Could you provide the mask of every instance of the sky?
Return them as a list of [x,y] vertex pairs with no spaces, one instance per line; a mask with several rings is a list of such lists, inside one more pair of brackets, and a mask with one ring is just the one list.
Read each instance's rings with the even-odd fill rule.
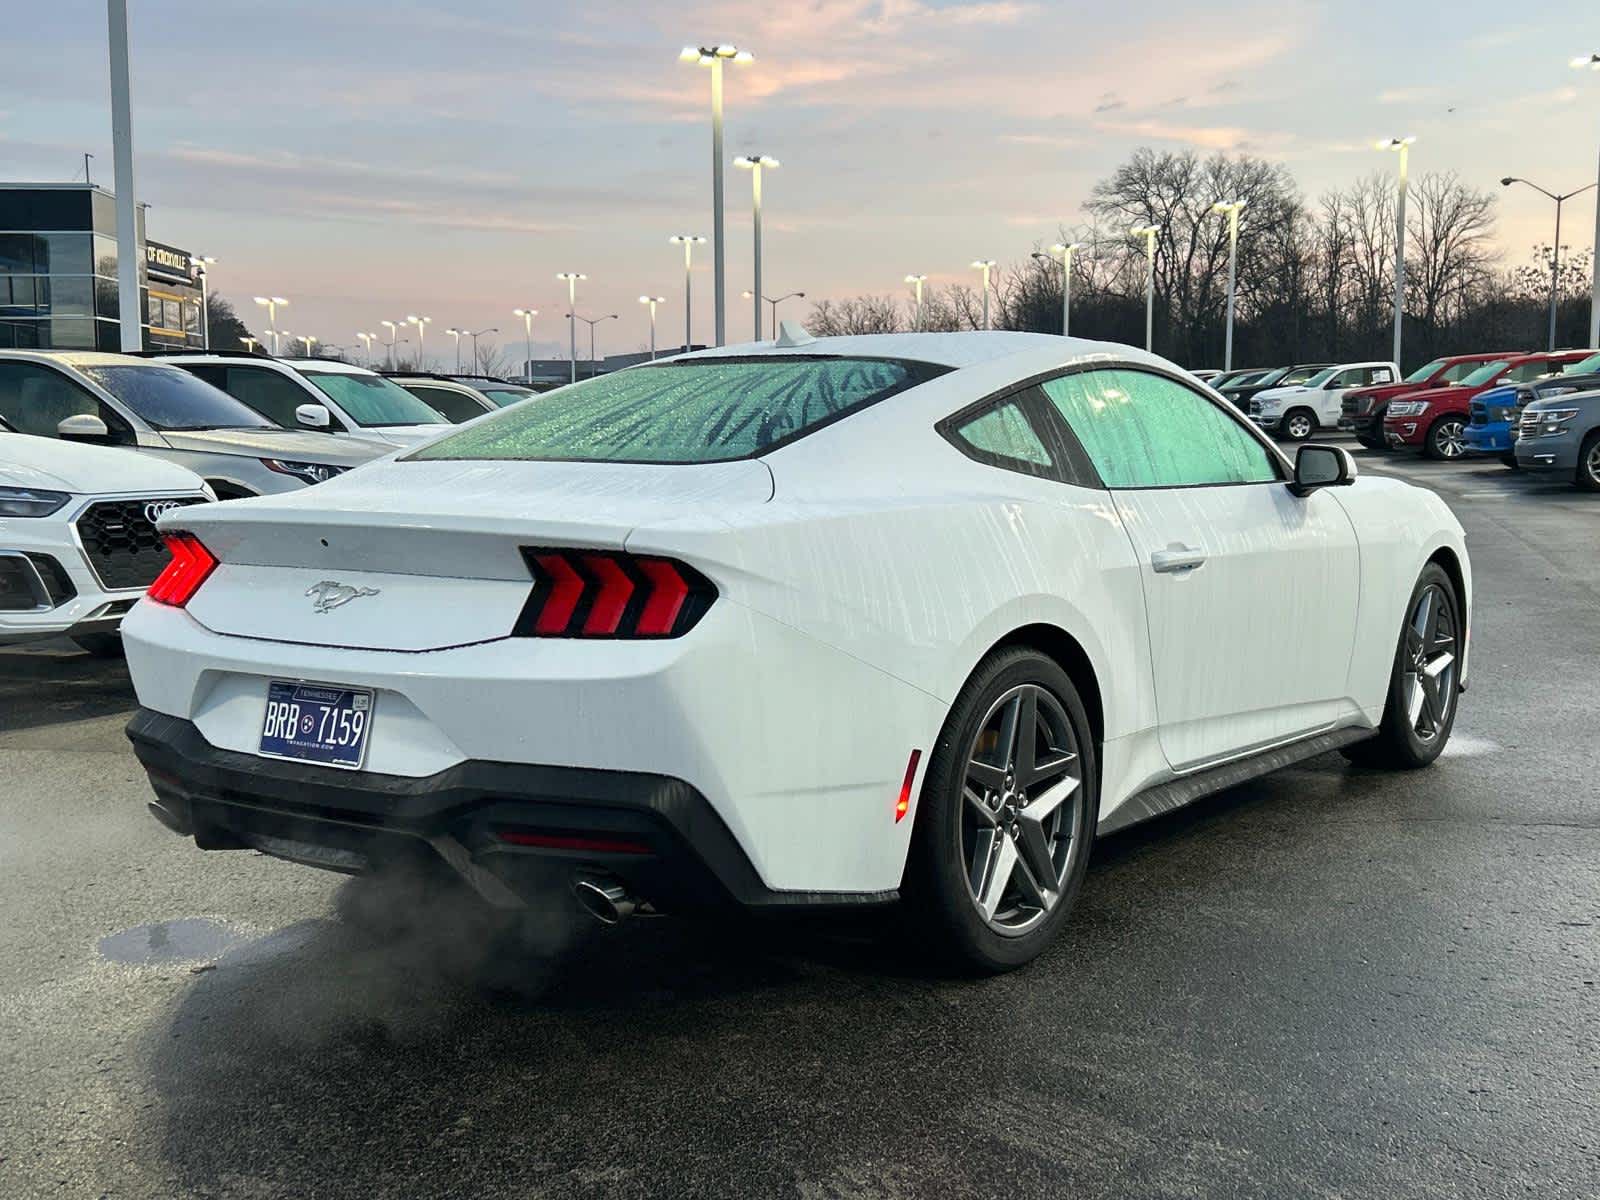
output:
[[[757,61],[727,72],[727,156],[767,153],[783,163],[764,180],[764,291],[808,293],[783,313],[802,317],[811,299],[900,291],[906,273],[926,273],[934,283],[975,282],[973,258],[1014,261],[1082,219],[1088,191],[1137,147],[1255,154],[1288,165],[1309,198],[1394,163],[1372,146],[1375,138],[1413,134],[1412,172],[1448,170],[1501,195],[1497,236],[1509,263],[1550,237],[1554,206],[1527,188],[1500,189],[1502,175],[1525,176],[1558,193],[1592,182],[1600,149],[1600,74],[1567,69],[1571,57],[1600,49],[1600,8],[1590,0],[1536,0],[1529,4],[1272,0],[1148,1],[1134,8],[1037,0],[782,0],[776,3],[458,0],[450,6],[394,0],[130,0],[136,185],[151,236],[218,259],[211,281],[255,325],[254,294],[289,297],[279,326],[356,350],[355,332],[415,313],[433,317],[425,347],[437,365],[451,359],[445,327],[500,328],[500,342],[520,360],[522,328],[513,308],[536,307],[535,354],[566,353],[565,290],[555,273],[580,270],[579,314],[620,317],[599,327],[600,354],[646,347],[649,321],[640,294],[667,296],[659,311],[662,346],[682,339],[682,255],[668,235],[711,232],[709,73],[676,58],[685,43],[747,46]],[[104,0],[51,0],[5,22],[5,71],[0,74],[0,179],[81,180],[86,151],[97,182],[112,182]],[[750,336],[750,178],[727,170],[728,338]],[[1595,223],[1591,193],[1567,204],[1563,243],[1587,250]],[[711,254],[697,254],[694,338],[711,336]]]

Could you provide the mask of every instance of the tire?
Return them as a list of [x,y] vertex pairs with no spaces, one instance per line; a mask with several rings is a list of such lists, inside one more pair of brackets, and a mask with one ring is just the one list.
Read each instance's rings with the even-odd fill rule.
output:
[[1500,455],[1500,460],[1503,465],[1510,469],[1515,470],[1519,469],[1519,465],[1515,456],[1514,452],[1508,452]]
[[[1069,677],[1057,662],[1032,648],[1014,647],[996,652],[981,662],[953,703],[926,770],[902,891],[906,909],[926,935],[926,943],[945,963],[968,973],[996,973],[1020,967],[1039,955],[1066,920],[1081,885],[1092,846],[1098,807],[1098,775],[1095,748],[1083,705]],[[1033,745],[1018,737],[1008,754],[999,752],[1006,729],[1022,726],[1031,710]],[[1024,783],[1030,762],[1038,764],[1035,778]]]
[[1600,491],[1600,428],[1590,432],[1584,440],[1580,449],[1574,477],[1575,486],[1582,490],[1593,492]]
[[[1414,769],[1430,765],[1441,753],[1450,736],[1457,710],[1460,648],[1463,638],[1460,601],[1449,575],[1434,562],[1423,569],[1411,593],[1396,648],[1384,714],[1375,737],[1345,748],[1344,755],[1357,765],[1395,769]],[[1432,645],[1423,645],[1417,625],[1422,599],[1431,594],[1438,617],[1423,622],[1433,632]],[[1429,664],[1436,664],[1442,654],[1451,656],[1450,663],[1431,675],[1435,682],[1431,692],[1421,680],[1416,655],[1420,648]],[[1422,713],[1413,716],[1414,684],[1422,690]],[[1445,614],[1448,618],[1448,644],[1443,639]]]
[[1302,442],[1308,440],[1317,431],[1319,424],[1316,414],[1309,409],[1297,408],[1285,413],[1279,424],[1279,435],[1282,440],[1290,442]]
[[1360,445],[1370,450],[1377,450],[1381,451],[1385,448],[1385,444],[1381,438],[1368,435],[1357,435],[1356,439]]
[[123,654],[123,647],[120,634],[110,633],[72,635],[71,640],[93,657],[104,659],[120,658]]
[[1464,436],[1465,422],[1459,415],[1448,414],[1437,419],[1429,429],[1424,442],[1424,455],[1430,459],[1445,461],[1457,461],[1465,454]]

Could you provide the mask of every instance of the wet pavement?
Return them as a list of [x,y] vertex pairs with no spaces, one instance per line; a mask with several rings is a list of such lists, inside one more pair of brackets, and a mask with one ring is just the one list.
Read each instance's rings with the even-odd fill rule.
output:
[[1045,1196],[1594,1197],[1600,1189],[1600,500],[1487,465],[1438,465],[1363,456],[1364,469],[1397,471],[1439,487],[1467,525],[1478,581],[1473,677],[1450,749],[1433,770],[1400,777],[1356,770],[1330,755],[1101,842],[1067,933],[1034,967],[996,980],[950,981],[928,971],[892,920],[705,925],[645,918],[602,932],[552,912],[541,944],[513,946],[448,891],[413,904],[391,889],[241,853],[201,854],[145,814],[146,786],[120,732],[132,702],[124,670],[54,642],[0,655],[0,1197]]

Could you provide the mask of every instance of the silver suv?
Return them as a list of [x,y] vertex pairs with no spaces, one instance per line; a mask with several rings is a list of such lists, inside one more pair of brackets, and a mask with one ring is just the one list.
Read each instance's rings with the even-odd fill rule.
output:
[[1568,474],[1579,489],[1600,492],[1600,389],[1537,399],[1522,409],[1514,447],[1517,465],[1523,469]]
[[16,432],[85,443],[136,448],[184,466],[208,482],[220,499],[286,492],[316,483],[391,451],[389,445],[364,440],[284,430],[188,372],[158,360],[110,353],[0,350],[0,422]]

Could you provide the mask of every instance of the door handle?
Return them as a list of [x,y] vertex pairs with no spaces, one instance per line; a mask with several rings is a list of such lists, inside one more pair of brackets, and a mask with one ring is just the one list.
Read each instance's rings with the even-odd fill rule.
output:
[[1190,571],[1203,565],[1207,557],[1203,549],[1175,544],[1169,548],[1152,552],[1151,561],[1154,571],[1158,573],[1178,573]]

